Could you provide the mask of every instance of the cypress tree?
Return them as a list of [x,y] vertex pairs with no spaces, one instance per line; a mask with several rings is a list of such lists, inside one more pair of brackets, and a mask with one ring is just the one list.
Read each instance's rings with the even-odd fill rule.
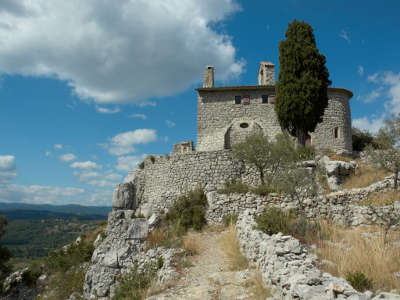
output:
[[300,22],[296,20],[289,24],[285,35],[286,39],[280,42],[279,47],[279,53],[280,69],[278,81],[276,85],[276,97],[275,110],[282,128],[288,130],[291,135],[296,136],[299,144],[305,145],[306,133],[314,131],[317,124],[322,121],[322,117],[325,109],[328,103],[327,89],[331,82],[329,79],[329,73],[325,65],[326,59],[324,55],[320,54],[317,48],[312,27],[304,21]]

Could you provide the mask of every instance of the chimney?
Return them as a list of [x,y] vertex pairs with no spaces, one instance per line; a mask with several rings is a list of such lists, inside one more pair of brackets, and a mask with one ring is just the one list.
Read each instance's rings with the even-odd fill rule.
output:
[[206,68],[203,85],[203,88],[210,88],[214,87],[214,67],[211,66],[207,66]]
[[275,81],[275,66],[273,63],[269,62],[261,62],[260,65],[258,75],[258,85],[274,85]]

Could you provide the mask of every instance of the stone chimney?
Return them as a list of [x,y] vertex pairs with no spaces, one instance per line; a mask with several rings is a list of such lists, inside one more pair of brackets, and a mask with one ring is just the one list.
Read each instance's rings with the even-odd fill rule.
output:
[[210,66],[207,66],[206,68],[203,85],[203,88],[213,88],[214,86],[214,67]]
[[273,63],[269,62],[261,62],[260,65],[258,75],[258,85],[274,85],[275,83],[275,66]]

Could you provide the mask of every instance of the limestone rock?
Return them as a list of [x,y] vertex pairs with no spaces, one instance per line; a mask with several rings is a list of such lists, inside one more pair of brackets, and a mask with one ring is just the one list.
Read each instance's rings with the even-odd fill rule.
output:
[[113,197],[112,204],[113,209],[135,209],[137,208],[137,204],[135,196],[135,187],[133,183],[131,182],[127,182],[129,183],[122,183],[118,184],[113,193]]
[[345,177],[349,175],[355,170],[356,166],[356,161],[347,162],[343,161],[332,160],[327,156],[323,156],[320,162],[324,167],[326,171],[328,186],[333,190],[339,190],[342,184]]

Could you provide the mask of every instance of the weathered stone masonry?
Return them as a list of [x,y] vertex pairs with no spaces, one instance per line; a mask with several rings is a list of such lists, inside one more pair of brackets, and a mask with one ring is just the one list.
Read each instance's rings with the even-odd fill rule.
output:
[[[258,131],[263,131],[270,139],[282,132],[274,108],[275,95],[274,76],[274,65],[270,63],[261,63],[259,77],[259,84],[246,86],[230,86],[214,87],[213,80],[208,80],[214,69],[207,68],[204,87],[197,89],[198,94],[197,105],[198,109],[197,132],[197,151],[211,151],[225,149],[230,149],[232,144],[241,141],[247,136]],[[338,152],[352,152],[351,120],[349,100],[353,95],[350,91],[340,88],[328,88],[328,94],[329,102],[324,114],[323,121],[317,125],[315,132],[310,134],[312,144],[318,149],[326,149]],[[236,97],[240,97],[240,103],[236,102]]]

